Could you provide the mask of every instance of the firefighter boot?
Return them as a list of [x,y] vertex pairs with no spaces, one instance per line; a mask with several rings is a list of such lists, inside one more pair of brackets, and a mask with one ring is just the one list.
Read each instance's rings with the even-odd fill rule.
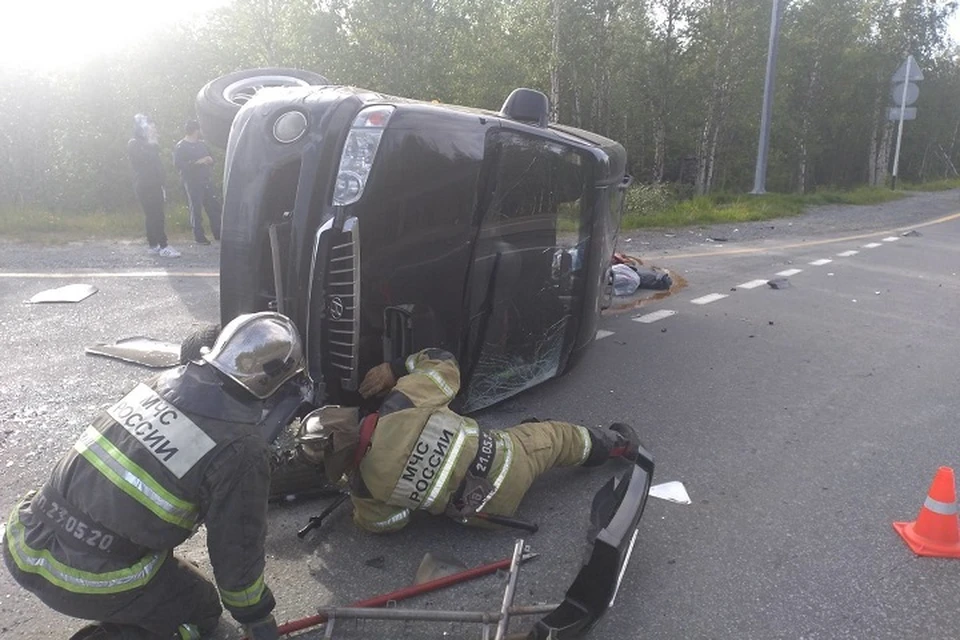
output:
[[591,451],[587,459],[582,466],[587,467],[598,466],[613,458],[621,458],[631,461],[636,461],[638,450],[642,445],[636,432],[631,426],[624,423],[614,423],[608,428],[604,429],[592,427],[587,427],[591,440]]

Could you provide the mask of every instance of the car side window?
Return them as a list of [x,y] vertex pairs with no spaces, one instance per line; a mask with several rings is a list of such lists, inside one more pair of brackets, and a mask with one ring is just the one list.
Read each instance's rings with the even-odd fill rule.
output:
[[575,152],[557,143],[530,137],[514,132],[506,132],[498,136],[501,147],[500,160],[496,169],[495,188],[490,214],[502,220],[509,220],[533,216],[558,216],[567,223],[561,226],[576,227],[570,230],[579,232],[580,204],[584,183],[581,157]]
[[469,343],[472,347],[472,378],[464,406],[467,411],[486,406],[556,374],[564,367],[574,343],[583,306],[591,224],[586,206],[587,161],[572,148],[544,137],[512,131],[499,131],[488,142],[490,172],[473,261],[468,292],[470,303]]

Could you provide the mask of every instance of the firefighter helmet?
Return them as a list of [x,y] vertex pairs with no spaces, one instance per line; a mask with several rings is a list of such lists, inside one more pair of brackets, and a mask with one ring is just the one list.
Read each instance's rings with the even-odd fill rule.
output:
[[284,315],[273,312],[260,312],[238,316],[226,325],[209,353],[202,356],[205,361],[258,398],[264,399],[272,395],[284,383],[304,370],[305,362],[301,340],[293,322]]
[[315,464],[323,464],[331,482],[336,482],[352,466],[355,450],[359,440],[359,410],[355,407],[343,407],[335,405],[328,405],[312,411],[303,418],[297,438],[300,450],[306,459]]

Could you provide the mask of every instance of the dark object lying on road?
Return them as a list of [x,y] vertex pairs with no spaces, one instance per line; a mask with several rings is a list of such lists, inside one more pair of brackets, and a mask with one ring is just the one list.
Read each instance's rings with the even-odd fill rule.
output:
[[672,280],[668,272],[660,269],[629,263],[613,264],[612,270],[614,294],[621,297],[631,295],[639,289],[662,290],[668,290],[672,285]]
[[784,289],[789,287],[790,283],[788,279],[783,277],[770,280],[767,284],[773,289]]
[[648,497],[654,470],[652,455],[641,446],[635,466],[618,481],[611,479],[594,497],[590,521],[595,531],[589,558],[568,590],[564,601],[558,608],[538,622],[529,635],[530,640],[563,640],[582,637],[614,603],[623,580],[638,534],[638,526]]

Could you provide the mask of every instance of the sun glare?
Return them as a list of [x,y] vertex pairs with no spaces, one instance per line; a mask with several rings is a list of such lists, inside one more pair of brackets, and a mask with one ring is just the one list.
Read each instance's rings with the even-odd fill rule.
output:
[[185,20],[217,6],[225,4],[227,0],[167,0],[163,3],[148,5],[127,0],[0,0],[0,67],[48,69],[69,67],[84,63],[98,54],[118,49],[147,36],[157,27],[179,20]]

